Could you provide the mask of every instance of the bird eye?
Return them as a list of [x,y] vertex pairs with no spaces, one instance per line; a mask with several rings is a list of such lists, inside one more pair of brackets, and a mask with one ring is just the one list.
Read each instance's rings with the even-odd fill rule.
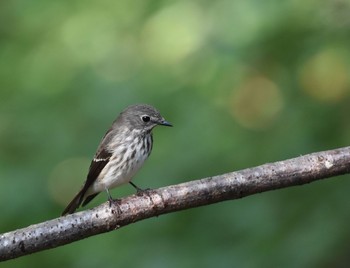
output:
[[143,123],[144,122],[149,122],[150,121],[150,117],[148,116],[142,116]]

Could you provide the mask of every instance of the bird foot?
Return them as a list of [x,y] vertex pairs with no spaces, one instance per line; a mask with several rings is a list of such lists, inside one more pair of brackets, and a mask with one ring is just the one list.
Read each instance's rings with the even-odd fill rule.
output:
[[142,189],[138,188],[137,191],[136,195],[139,196],[141,196],[146,195],[150,197],[150,195],[153,190],[150,188]]
[[130,181],[129,183],[136,189],[136,194],[137,196],[141,196],[145,195],[145,194],[149,196],[149,192],[152,190],[149,188],[143,189],[139,187]]
[[[109,203],[109,204],[110,209],[113,205],[112,211],[112,214],[117,214],[115,213],[121,214],[122,212],[121,207],[120,209],[121,201],[120,199],[114,199],[110,198],[108,199]],[[116,210],[113,209],[115,208]]]

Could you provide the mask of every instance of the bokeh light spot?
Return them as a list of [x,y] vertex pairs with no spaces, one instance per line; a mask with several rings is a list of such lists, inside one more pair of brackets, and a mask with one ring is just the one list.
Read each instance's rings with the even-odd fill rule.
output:
[[62,43],[71,51],[72,56],[76,57],[83,63],[89,63],[100,60],[105,58],[116,49],[117,39],[118,38],[115,24],[112,15],[108,13],[95,10],[87,10],[70,18],[62,25],[61,34]]
[[207,26],[201,15],[200,9],[192,3],[188,2],[182,2],[168,7],[161,10],[148,21],[145,26],[142,33],[142,40],[145,53],[147,57],[155,63],[166,64],[173,64],[178,62],[185,58],[198,49],[204,40]]
[[342,99],[350,89],[349,78],[350,71],[349,66],[345,63],[344,59],[347,53],[341,50],[325,49],[308,59],[300,70],[299,80],[302,88],[308,95],[318,100],[326,102],[336,102]]
[[85,180],[87,173],[89,162],[88,158],[71,158],[63,161],[56,166],[53,170],[50,176],[48,183],[49,192],[51,196],[56,202],[60,204],[67,205],[68,203],[80,189],[80,188]]
[[283,99],[280,90],[276,84],[270,80],[262,76],[255,76],[248,79],[233,93],[230,104],[231,113],[238,122],[245,127],[253,129],[262,129],[267,127],[274,122],[283,107]]

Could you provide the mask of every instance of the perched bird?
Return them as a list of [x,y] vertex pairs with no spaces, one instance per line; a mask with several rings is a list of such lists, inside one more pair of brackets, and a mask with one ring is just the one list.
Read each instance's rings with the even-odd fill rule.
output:
[[153,142],[152,129],[158,125],[173,126],[161,116],[158,110],[151,106],[146,104],[136,104],[128,107],[123,111],[119,115],[103,138],[91,163],[86,181],[81,189],[65,209],[62,214],[63,215],[74,213],[80,205],[84,206],[92,200],[98,194],[103,191],[107,192],[109,201],[114,202],[108,190],[126,183],[129,183],[139,191],[142,190],[130,181],[132,178],[141,167],[150,154],[152,149]]

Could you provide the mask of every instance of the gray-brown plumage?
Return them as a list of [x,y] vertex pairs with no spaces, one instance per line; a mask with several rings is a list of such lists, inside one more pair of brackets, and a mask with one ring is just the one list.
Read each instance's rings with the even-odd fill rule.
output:
[[91,163],[86,180],[82,188],[62,213],[62,215],[73,213],[80,205],[84,206],[88,203],[99,193],[106,190],[111,202],[111,198],[108,190],[129,182],[137,188],[130,180],[140,168],[151,153],[153,143],[152,132],[153,128],[158,125],[173,126],[160,115],[158,110],[151,106],[146,104],[136,104],[128,107],[119,115],[103,138]]

